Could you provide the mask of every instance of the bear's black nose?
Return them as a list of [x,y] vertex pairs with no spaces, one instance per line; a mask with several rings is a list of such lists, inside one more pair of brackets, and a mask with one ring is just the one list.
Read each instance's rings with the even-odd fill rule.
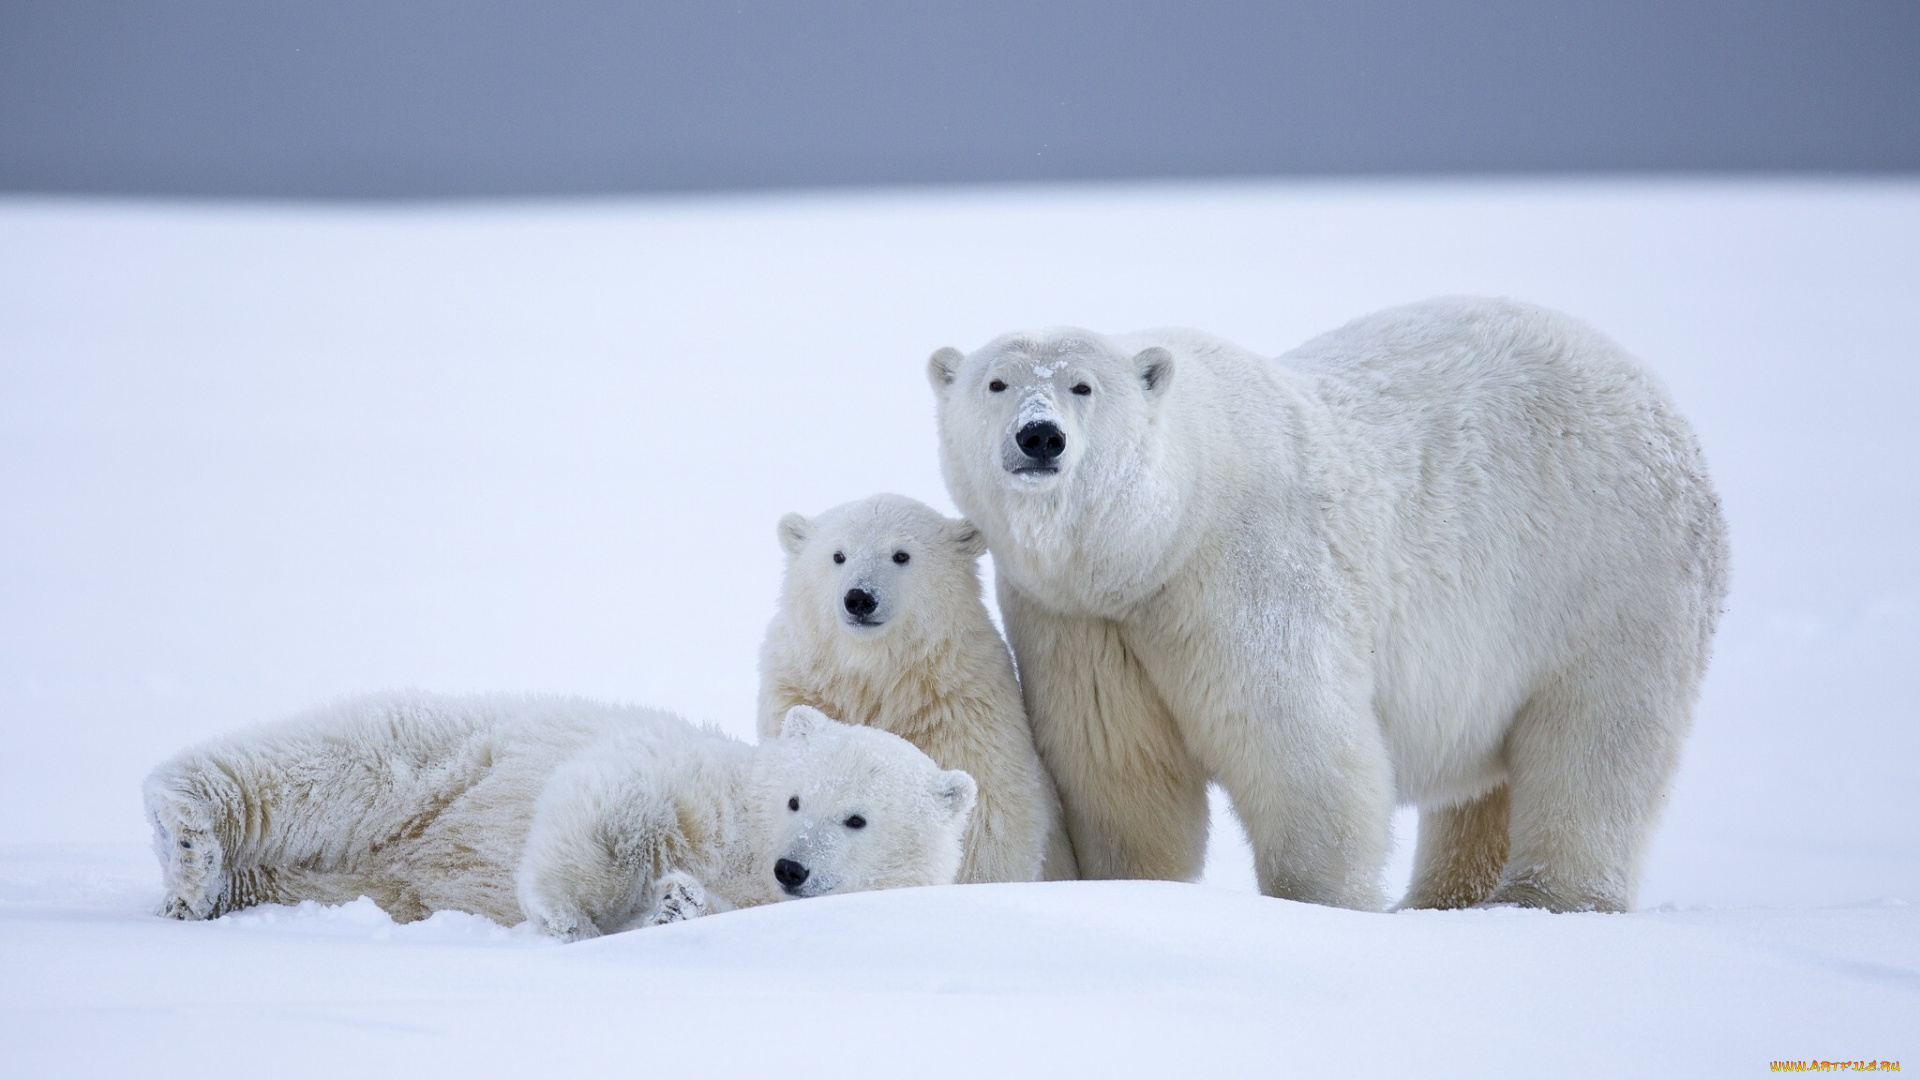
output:
[[776,862],[774,870],[775,876],[784,891],[797,896],[797,891],[804,883],[810,875],[808,868],[793,860],[782,858]]
[[847,612],[857,617],[864,618],[872,614],[877,609],[877,599],[867,591],[856,588],[848,591],[842,599]]
[[1017,445],[1026,457],[1042,463],[1053,461],[1065,451],[1065,435],[1054,423],[1047,421],[1036,421],[1021,428],[1016,437]]

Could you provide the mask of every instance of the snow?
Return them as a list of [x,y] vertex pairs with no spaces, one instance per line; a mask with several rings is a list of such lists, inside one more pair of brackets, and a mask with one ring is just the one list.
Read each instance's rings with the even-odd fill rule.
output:
[[[1044,389],[1037,387],[1023,396],[1011,426],[1015,432],[1024,430],[1028,425],[1038,423],[1058,423],[1060,417],[1052,399]],[[1033,375],[1037,379],[1051,378],[1051,369],[1036,368]]]
[[[1753,1075],[1774,1060],[1912,1060],[1920,1010],[1920,733],[1905,685],[1920,647],[1915,400],[1920,400],[1920,182],[1667,181],[1089,187],[384,208],[0,199],[0,950],[0,1075],[177,1077],[246,1064],[289,1076],[766,1070],[798,1075],[1088,1074]],[[353,692],[388,687],[565,692],[665,706],[751,739],[757,646],[779,586],[778,517],[894,490],[951,511],[937,472],[926,356],[1019,327],[1197,325],[1271,353],[1371,309],[1439,293],[1508,294],[1580,314],[1648,360],[1698,427],[1733,530],[1734,590],[1687,753],[1631,916],[1551,916],[1529,912],[1358,914],[1258,898],[1239,831],[1218,805],[1206,881],[955,887],[807,900],[565,946],[453,912],[400,927],[370,905],[260,909],[193,926],[150,916],[159,888],[139,811],[139,779],[187,742]],[[1403,813],[1392,884],[1405,882],[1413,821]]]

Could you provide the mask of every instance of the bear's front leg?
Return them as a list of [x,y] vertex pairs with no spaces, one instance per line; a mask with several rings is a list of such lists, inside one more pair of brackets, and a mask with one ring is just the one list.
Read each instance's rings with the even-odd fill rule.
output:
[[517,898],[524,915],[542,933],[568,943],[602,936],[602,920],[612,924],[620,920],[616,910],[631,907],[637,897],[640,875],[637,867],[609,857],[603,836],[546,829],[538,814],[518,871]]
[[[523,911],[541,932],[567,942],[586,940],[624,928],[624,924],[602,927],[601,922],[610,918],[607,914],[590,911],[588,898],[570,881],[557,879],[549,875],[545,879],[523,878],[520,899]],[[671,870],[661,875],[652,885],[653,905],[637,925],[657,926],[686,921],[724,910],[726,905],[710,893],[698,879],[685,871]]]
[[1206,775],[1185,746],[1167,708],[1114,621],[1064,616],[1043,608],[1002,580],[999,592],[1008,637],[1018,661],[1026,707],[1038,752],[1055,780],[1080,876],[1089,879],[1197,880],[1203,868],[1208,828]]
[[[569,942],[623,930],[659,913],[655,884],[675,878],[662,868],[687,865],[688,840],[681,830],[675,790],[693,782],[676,769],[663,770],[646,743],[631,746],[614,739],[593,744],[555,770],[537,800],[517,875],[517,895],[523,912],[542,932]],[[691,912],[711,906],[697,881],[682,873],[682,887],[673,898],[675,909]]]
[[[1188,607],[1167,606],[1156,623],[1141,630],[1149,674],[1166,695],[1184,743],[1226,791],[1253,847],[1259,888],[1267,896],[1365,910],[1383,908],[1382,874],[1391,843],[1394,784],[1392,763],[1374,713],[1367,647],[1353,635],[1357,619],[1314,602],[1311,589],[1262,593],[1257,582],[1242,582],[1239,588],[1200,596]],[[1289,614],[1285,634],[1248,635],[1232,632],[1275,610]]]

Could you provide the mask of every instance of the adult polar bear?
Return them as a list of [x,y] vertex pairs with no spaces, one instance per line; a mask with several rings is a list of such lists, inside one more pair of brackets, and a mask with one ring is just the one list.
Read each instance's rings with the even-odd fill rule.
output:
[[1071,328],[1003,336],[970,355],[943,348],[928,363],[938,402],[943,471],[956,503],[987,535],[1036,741],[1057,782],[1083,875],[1194,879],[1203,865],[1209,778],[1227,790],[1253,845],[1261,891],[1277,897],[1377,909],[1395,801],[1422,808],[1410,907],[1511,903],[1561,910],[1623,910],[1632,904],[1641,855],[1678,756],[1726,587],[1725,529],[1693,435],[1650,376],[1613,343],[1569,317],[1512,302],[1449,298],[1369,315],[1271,362],[1196,331],[1158,331],[1110,338]]

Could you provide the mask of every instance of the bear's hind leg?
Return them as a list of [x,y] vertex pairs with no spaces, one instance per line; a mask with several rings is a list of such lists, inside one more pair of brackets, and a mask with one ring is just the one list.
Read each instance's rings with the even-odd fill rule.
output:
[[1612,677],[1603,669],[1556,682],[1536,696],[1518,718],[1507,744],[1511,793],[1511,845],[1506,870],[1488,903],[1538,907],[1556,911],[1627,911],[1633,903],[1642,855],[1677,761],[1679,744],[1689,720],[1686,696],[1665,691],[1658,677],[1629,672]]
[[1497,889],[1509,853],[1509,791],[1505,783],[1484,794],[1453,805],[1421,810],[1412,884],[1398,909],[1456,909],[1470,907],[1485,901]]
[[329,903],[348,902],[368,890],[365,884],[326,874],[316,865],[319,853],[350,821],[330,819],[324,802],[293,795],[280,759],[258,745],[213,752],[190,750],[156,767],[143,784],[143,797],[166,893],[158,913],[181,920],[205,920],[256,905],[314,899]]
[[145,783],[144,797],[155,855],[161,866],[165,895],[158,914],[181,920],[208,920],[233,909],[228,852],[219,835],[221,825],[229,816],[229,804],[239,798],[238,786],[224,772],[193,762],[172,762],[156,771]]

